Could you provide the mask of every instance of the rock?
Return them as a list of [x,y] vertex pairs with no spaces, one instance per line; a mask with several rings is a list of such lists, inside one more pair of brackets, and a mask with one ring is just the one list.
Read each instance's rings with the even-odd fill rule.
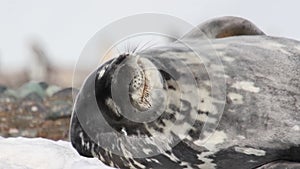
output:
[[61,87],[54,85],[49,85],[46,90],[46,92],[47,96],[51,97],[52,95],[62,89],[61,88]]
[[22,97],[19,101],[19,107],[18,109],[22,112],[26,112],[25,115],[28,115],[32,113],[39,113],[33,115],[40,116],[46,116],[46,115],[48,111],[46,107],[44,106],[43,99],[39,94],[34,92],[35,93],[30,93],[23,98]]
[[45,101],[45,105],[48,107],[49,111],[45,118],[48,119],[56,119],[64,117],[70,117],[72,113],[73,105],[73,96],[77,94],[79,90],[71,88],[65,88],[67,89],[63,89],[55,93]]
[[11,136],[17,136],[19,134],[19,130],[15,128],[10,128],[8,132]]
[[33,92],[35,93],[30,93],[20,100],[23,102],[25,101],[38,102],[43,102],[43,98],[37,93]]
[[17,136],[28,137],[33,138],[38,136],[38,129],[24,129],[26,130],[21,130],[19,135]]
[[16,91],[11,89],[8,89],[4,91],[3,95],[10,96],[17,98],[21,97],[20,96],[19,92]]
[[4,93],[7,89],[7,87],[3,85],[0,85],[0,94]]
[[45,82],[40,82],[38,84],[43,88],[41,89],[46,90],[49,86],[50,85]]
[[20,87],[18,90],[20,94],[21,99],[22,98],[32,93],[36,93],[37,94],[42,98],[44,98],[46,96],[46,92],[44,90],[42,86],[43,86],[38,83],[34,82],[30,82],[28,83],[27,83]]
[[58,98],[67,100],[75,98],[79,91],[78,89],[72,88],[67,88],[60,90],[55,93],[54,93],[52,97],[54,98]]

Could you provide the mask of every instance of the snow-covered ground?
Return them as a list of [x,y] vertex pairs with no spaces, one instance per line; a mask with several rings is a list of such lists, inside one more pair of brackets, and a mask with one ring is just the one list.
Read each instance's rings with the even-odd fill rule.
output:
[[106,166],[97,159],[95,158],[86,158],[79,155],[72,147],[70,142],[62,141],[55,141],[39,138],[21,138],[23,137],[15,138],[4,138],[0,137],[0,169],[114,169]]

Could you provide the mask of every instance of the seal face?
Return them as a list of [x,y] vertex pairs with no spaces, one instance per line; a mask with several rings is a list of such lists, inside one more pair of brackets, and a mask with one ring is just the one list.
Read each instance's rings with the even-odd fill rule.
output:
[[[230,38],[212,39],[211,42],[216,51],[212,51],[204,43],[188,38],[206,57],[200,58],[189,49],[179,44],[171,44],[161,49],[150,49],[142,53],[130,54],[124,54],[100,66],[86,81],[77,98],[72,118],[70,133],[72,144],[81,155],[98,158],[107,165],[119,168],[149,169],[185,169],[189,168],[194,169],[210,168],[225,169],[256,168],[278,160],[300,162],[300,149],[299,116],[300,80],[297,75],[300,75],[300,42],[287,39],[264,36],[239,36]],[[213,71],[216,77],[221,76],[226,78],[226,102],[223,115],[216,130],[212,130],[219,117],[216,111],[216,107],[221,104],[220,98],[214,97],[210,81],[210,77],[205,68]],[[98,116],[89,113],[93,104],[90,95],[94,95],[98,114],[102,115],[104,120],[100,122]],[[214,53],[221,53],[222,67],[213,63],[210,59]],[[94,92],[86,92],[90,88],[95,88]],[[85,113],[88,117],[85,120],[81,120]],[[258,35],[264,35],[254,28]],[[114,133],[116,138],[106,133]],[[214,32],[214,34],[222,34],[222,32]],[[111,128],[105,127],[106,122]],[[225,74],[221,73],[224,68]]]
[[[145,125],[136,121],[129,122],[128,119],[131,114],[125,114],[133,111],[140,114],[158,105],[163,100],[158,97],[157,91],[161,92],[165,92],[164,88],[166,84],[158,70],[154,66],[147,58],[141,58],[137,55],[124,54],[112,61],[107,67],[105,73],[102,74],[98,73],[95,83],[95,88],[96,98],[98,106],[108,122],[117,132],[125,132],[129,135],[136,134],[142,134],[151,135],[146,129]],[[99,68],[98,72],[101,72],[103,68]],[[131,105],[132,109],[128,109],[129,105]],[[145,69],[145,67],[150,67],[149,69]]]

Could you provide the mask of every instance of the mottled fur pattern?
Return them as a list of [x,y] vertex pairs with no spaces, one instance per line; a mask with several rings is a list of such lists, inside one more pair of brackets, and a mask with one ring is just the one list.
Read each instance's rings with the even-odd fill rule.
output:
[[[133,54],[123,55],[103,65],[95,72],[95,79],[88,79],[95,84],[95,95],[99,109],[108,124],[121,135],[132,136],[145,136],[150,138],[157,134],[172,136],[173,140],[167,140],[165,146],[170,145],[176,139],[181,140],[175,145],[159,154],[143,158],[135,158],[119,143],[114,147],[124,153],[120,155],[114,154],[97,144],[84,130],[78,119],[78,114],[83,115],[85,109],[75,109],[72,117],[71,130],[71,142],[78,152],[82,155],[90,157],[97,157],[107,165],[124,169],[200,169],[207,168],[226,169],[255,168],[277,160],[300,162],[300,134],[299,130],[300,94],[300,62],[300,42],[283,38],[264,36],[262,32],[257,30],[259,36],[241,36],[218,39],[212,39],[209,45],[206,40],[200,41],[187,38],[187,42],[200,50],[203,55],[199,57],[190,49],[179,43],[175,43],[161,48],[147,50]],[[122,114],[123,107],[112,96],[111,89],[114,73],[119,67],[129,64],[129,60],[135,57],[139,60],[144,59],[143,63],[150,63],[156,66],[158,73],[153,76],[148,75],[143,71],[139,71],[140,67],[132,70],[128,69],[128,77],[132,77],[130,93],[138,92],[137,96],[131,97],[131,101],[138,105],[132,104],[141,110],[151,109],[152,103],[148,106],[140,106],[146,102],[155,102],[154,98],[143,100],[145,89],[152,98],[154,90],[144,86],[152,84],[156,77],[161,80],[154,83],[162,83],[159,87],[163,93],[171,97],[164,110],[154,121],[143,123],[131,121]],[[206,70],[211,70],[213,74],[226,79],[226,102],[220,122],[217,107],[222,103],[222,99],[212,96],[211,78]],[[156,145],[145,142],[140,151],[147,153]],[[191,102],[193,93],[199,93],[199,104],[195,107]],[[217,53],[224,65],[214,65],[213,58]],[[192,74],[196,84],[196,90],[193,90],[194,83],[186,79]],[[80,99],[80,93],[79,98],[81,105],[89,106],[89,100]],[[164,68],[176,73],[172,75],[158,68]],[[186,95],[192,97],[181,97],[183,87]],[[218,122],[218,127],[214,130],[213,126]],[[185,65],[185,69],[177,63]],[[187,129],[185,135],[180,134]],[[252,31],[259,28],[251,27]],[[136,101],[142,99],[140,103]]]

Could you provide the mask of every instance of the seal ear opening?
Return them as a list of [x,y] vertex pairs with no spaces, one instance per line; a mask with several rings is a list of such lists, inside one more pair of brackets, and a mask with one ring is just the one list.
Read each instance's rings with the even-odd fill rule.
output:
[[225,17],[221,17],[209,20],[200,25],[196,28],[183,37],[186,38],[207,38],[212,39],[229,37],[233,36],[248,35],[264,35],[266,34],[262,31],[250,21],[243,18],[230,16],[223,16]]

